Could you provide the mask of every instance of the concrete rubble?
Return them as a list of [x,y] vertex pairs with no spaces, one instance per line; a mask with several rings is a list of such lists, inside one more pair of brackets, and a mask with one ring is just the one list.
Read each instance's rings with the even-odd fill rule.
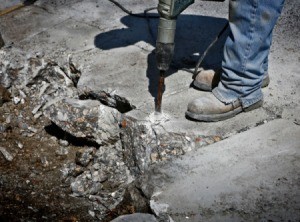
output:
[[13,160],[13,156],[7,151],[8,150],[3,147],[0,147],[0,151],[5,158],[6,160],[11,161]]

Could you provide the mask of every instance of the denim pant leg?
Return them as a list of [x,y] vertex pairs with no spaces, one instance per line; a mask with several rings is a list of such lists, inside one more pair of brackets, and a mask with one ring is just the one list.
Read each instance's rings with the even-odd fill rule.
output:
[[221,80],[218,86],[213,91],[213,93],[218,99],[226,104],[232,103],[238,99],[241,101],[243,108],[246,108],[262,99],[263,95],[261,90],[261,86],[265,70],[267,66],[267,60],[271,43],[273,29],[280,14],[285,0],[231,0],[230,3],[229,13],[230,33],[225,43],[223,55]]

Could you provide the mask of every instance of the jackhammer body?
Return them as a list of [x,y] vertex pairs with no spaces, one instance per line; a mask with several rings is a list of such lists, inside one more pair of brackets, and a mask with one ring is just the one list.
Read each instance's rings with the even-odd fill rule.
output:
[[[174,44],[176,28],[176,23],[178,15],[190,5],[194,3],[194,0],[159,0],[158,8],[158,12],[160,16],[159,20],[157,40],[156,43],[156,59],[157,67],[160,71],[160,76],[156,101],[155,108],[156,112],[161,112],[162,93],[164,85],[164,81],[165,73],[168,70],[171,63],[174,52],[174,48],[175,44]],[[205,0],[208,1],[226,1],[224,0]]]
[[194,3],[194,0],[159,0],[158,8],[158,12],[160,16],[158,28],[158,32],[156,44],[156,58],[157,66],[160,71],[160,74],[158,87],[158,91],[156,100],[155,109],[157,112],[161,112],[162,93],[164,85],[165,72],[168,70],[171,63],[174,52],[174,48],[175,44],[174,43],[175,37],[177,16],[185,9],[190,5]]

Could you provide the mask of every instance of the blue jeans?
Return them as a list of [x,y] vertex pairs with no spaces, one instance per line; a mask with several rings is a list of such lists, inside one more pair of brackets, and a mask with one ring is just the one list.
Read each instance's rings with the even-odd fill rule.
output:
[[212,92],[218,99],[226,104],[229,104],[239,99],[244,109],[263,99],[263,95],[261,90],[261,86],[263,78],[268,66],[268,56],[271,44],[272,36],[272,31],[280,14],[285,0],[230,0],[229,15],[230,33],[225,43],[223,55],[221,80],[218,85]]

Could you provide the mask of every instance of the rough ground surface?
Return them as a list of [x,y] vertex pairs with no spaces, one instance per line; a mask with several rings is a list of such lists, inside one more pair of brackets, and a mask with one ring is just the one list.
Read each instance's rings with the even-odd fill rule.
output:
[[[179,18],[174,61],[166,80],[166,86],[163,98],[163,115],[153,115],[154,99],[157,89],[157,71],[155,67],[154,47],[157,25],[157,20],[138,19],[127,15],[108,1],[90,0],[85,1],[75,0],[38,0],[33,4],[0,17],[0,28],[5,47],[0,39],[0,126],[0,221],[108,221],[122,214],[138,212],[147,213],[156,211],[144,197],[151,198],[151,189],[142,191],[142,186],[132,183],[136,178],[147,171],[155,163],[168,160],[196,149],[236,135],[277,119],[285,119],[291,124],[300,124],[299,107],[300,102],[299,55],[299,0],[287,0],[283,13],[274,32],[269,71],[271,78],[271,85],[265,91],[265,107],[219,123],[196,123],[184,118],[187,101],[202,94],[189,87],[192,75],[181,68],[193,68],[199,56],[227,21],[227,3],[197,2]],[[210,52],[202,64],[206,68],[219,67],[224,37]],[[135,13],[157,4],[156,0],[147,1],[125,0],[121,3]],[[1,1],[1,10],[21,1]],[[168,214],[163,220],[169,221]]]

